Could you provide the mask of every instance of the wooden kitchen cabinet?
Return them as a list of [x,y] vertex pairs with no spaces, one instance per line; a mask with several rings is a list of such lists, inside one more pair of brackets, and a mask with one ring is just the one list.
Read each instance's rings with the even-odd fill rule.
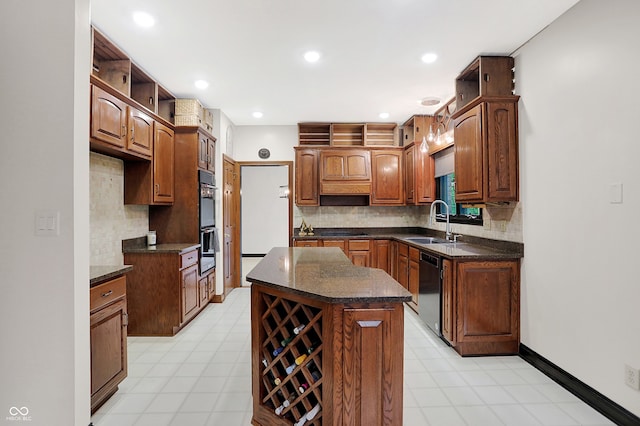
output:
[[415,153],[415,145],[411,145],[405,149],[404,154],[405,180],[405,191],[406,195],[405,202],[407,205],[416,204],[415,179],[416,172],[415,169],[415,163],[414,159]]
[[419,277],[419,258],[420,254],[419,250],[404,243],[397,243],[397,276],[396,280],[412,294],[412,300],[406,304],[416,312],[418,312]]
[[472,102],[454,116],[456,188],[456,202],[497,202],[518,201],[518,180],[517,95],[505,98]]
[[127,320],[126,280],[125,276],[121,276],[91,288],[90,293],[90,334],[91,356],[91,413],[95,412],[110,396],[117,391],[119,383],[127,377]]
[[443,335],[460,355],[484,355],[517,354],[519,349],[520,307],[520,277],[518,260],[498,261],[452,261],[443,261],[442,316]]
[[322,239],[321,242],[322,247],[337,247],[339,248],[348,256],[347,240],[343,239]]
[[402,126],[403,142],[403,146],[407,146],[413,142],[420,142],[422,138],[427,136],[429,129],[429,121],[430,117],[426,115],[414,115],[407,120]]
[[372,185],[370,205],[405,205],[404,188],[403,149],[386,149],[384,150],[371,150]]
[[435,169],[433,157],[428,154],[421,151],[419,143],[414,143],[405,148],[404,155],[406,197],[405,201],[407,205],[414,205],[432,203],[435,199]]
[[484,57],[480,56],[456,78],[456,111],[452,116],[454,123],[456,185],[456,201],[466,203],[506,202],[517,201],[519,197],[518,142],[518,128],[517,105],[520,96],[512,95],[513,83],[513,57]]
[[125,161],[125,188],[124,192],[125,204],[164,205],[171,205],[174,201],[174,167],[175,149],[174,130],[156,121],[153,125],[153,157],[151,163],[138,161]]
[[128,127],[127,150],[151,157],[152,154],[154,131],[154,120],[147,114],[132,106],[128,106]]
[[411,307],[417,312],[419,308],[418,304],[419,286],[419,262],[420,254],[419,250],[413,247],[409,247],[408,274],[408,289],[412,296],[412,300],[407,304]]
[[381,269],[391,275],[392,274],[391,265],[391,240],[376,240],[378,239],[372,241],[373,245],[372,256],[372,262],[371,266],[377,268]]
[[127,291],[129,318],[128,334],[135,336],[171,336],[175,334],[195,316],[204,306],[200,301],[198,291],[198,249],[189,247],[164,250],[160,245],[157,252],[145,251],[133,251],[124,253],[124,263],[135,266],[128,276]]
[[100,148],[107,144],[105,148],[110,145],[124,151],[127,141],[127,104],[115,96],[92,84],[91,89],[91,105],[90,138],[93,148]]
[[369,267],[371,265],[370,240],[366,239],[347,239],[348,252],[348,256],[352,263],[357,266]]
[[215,138],[196,126],[181,126],[174,129],[174,157],[173,161],[174,187],[174,200],[171,208],[151,206],[149,210],[149,227],[156,230],[159,242],[200,243],[199,210],[200,197],[198,175],[199,167],[200,143],[203,138],[215,143]]
[[297,206],[319,206],[319,175],[318,171],[319,163],[319,152],[315,149],[296,149],[295,166],[295,201]]
[[298,240],[294,240],[294,247],[322,247],[322,244],[320,240],[314,239],[296,239]]
[[337,195],[369,195],[371,191],[371,154],[369,149],[325,149],[320,151],[320,194]]
[[198,167],[205,170],[208,170],[215,173],[215,140],[200,130],[198,133]]

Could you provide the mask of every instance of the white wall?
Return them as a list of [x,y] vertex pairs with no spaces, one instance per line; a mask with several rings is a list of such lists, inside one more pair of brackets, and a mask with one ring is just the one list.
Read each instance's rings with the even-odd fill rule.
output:
[[298,144],[298,131],[297,126],[236,126],[234,134],[234,149],[233,158],[237,161],[264,161],[258,157],[258,149],[265,148],[270,149],[271,155],[267,161],[293,161],[295,158],[293,147]]
[[280,198],[280,186],[288,186],[289,170],[288,166],[282,165],[278,166],[241,166],[241,206],[242,238],[241,250],[243,254],[265,254],[274,247],[287,247],[289,243],[289,198]]
[[[640,393],[625,386],[623,376],[625,362],[640,369],[640,287],[637,276],[638,213],[640,208],[637,165],[640,154],[636,121],[640,80],[636,75],[640,62],[637,43],[640,38],[640,2],[632,0],[599,1],[583,0],[518,51],[516,55],[516,91],[522,96],[519,107],[521,176],[525,254],[522,270],[522,342],[529,347],[635,414],[640,416]],[[610,204],[609,185],[624,183],[623,204]]]
[[[88,148],[90,45],[88,0],[37,1],[33,0],[9,0],[3,2],[0,17],[0,41],[2,61],[0,120],[2,139],[0,147],[0,191],[2,195],[0,265],[3,295],[0,299],[0,322],[3,360],[0,364],[0,418],[10,417],[10,407],[28,407],[31,422],[23,424],[52,426],[73,425],[86,426],[90,422],[89,347],[89,154]],[[35,215],[38,210],[59,211],[60,231],[58,236],[40,237],[34,234]]]

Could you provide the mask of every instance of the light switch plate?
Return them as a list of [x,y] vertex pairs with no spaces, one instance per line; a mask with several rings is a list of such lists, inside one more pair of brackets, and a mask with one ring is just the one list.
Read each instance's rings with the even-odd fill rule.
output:
[[37,211],[35,215],[35,235],[40,236],[59,236],[59,221],[60,215],[59,211]]
[[609,196],[611,205],[612,204],[621,204],[623,201],[623,187],[622,183],[612,183],[610,186],[609,191]]

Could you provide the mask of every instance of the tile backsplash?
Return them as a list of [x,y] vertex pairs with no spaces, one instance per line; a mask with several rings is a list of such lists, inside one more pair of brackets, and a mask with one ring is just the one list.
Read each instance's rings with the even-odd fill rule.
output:
[[123,265],[122,240],[147,235],[149,219],[148,206],[142,205],[124,205],[124,164],[122,160],[91,152],[90,157],[90,265]]
[[[299,228],[303,218],[308,225],[315,228],[382,227],[421,227],[444,231],[446,227],[445,223],[429,224],[429,206],[370,207],[366,206],[349,207],[345,206],[325,206],[307,207],[294,207],[294,228]],[[483,226],[451,224],[452,233],[513,242],[523,242],[522,231],[522,209],[520,203],[512,203],[504,205],[488,205],[483,210]]]

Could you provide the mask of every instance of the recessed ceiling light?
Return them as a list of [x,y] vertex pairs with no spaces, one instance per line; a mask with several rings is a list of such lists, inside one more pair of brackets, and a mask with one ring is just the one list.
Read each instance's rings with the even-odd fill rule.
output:
[[133,18],[137,25],[142,26],[140,27],[148,28],[153,26],[155,22],[154,18],[152,16],[145,12],[138,11],[133,13]]
[[435,97],[425,97],[420,101],[421,105],[426,106],[431,106],[438,105],[441,101],[439,98]]
[[199,89],[206,89],[209,85],[209,83],[207,81],[203,80],[198,80],[194,82],[195,87]]
[[304,56],[305,60],[310,63],[313,63],[318,61],[320,57],[320,53],[316,51],[309,51],[304,54]]
[[428,64],[432,63],[436,61],[438,56],[434,53],[425,53],[421,58],[423,62]]
[[261,118],[263,117],[263,113],[259,111],[256,111],[252,113],[253,117],[256,118]]
[[385,112],[383,112],[379,114],[379,116],[381,119],[385,119],[389,118],[389,113]]

